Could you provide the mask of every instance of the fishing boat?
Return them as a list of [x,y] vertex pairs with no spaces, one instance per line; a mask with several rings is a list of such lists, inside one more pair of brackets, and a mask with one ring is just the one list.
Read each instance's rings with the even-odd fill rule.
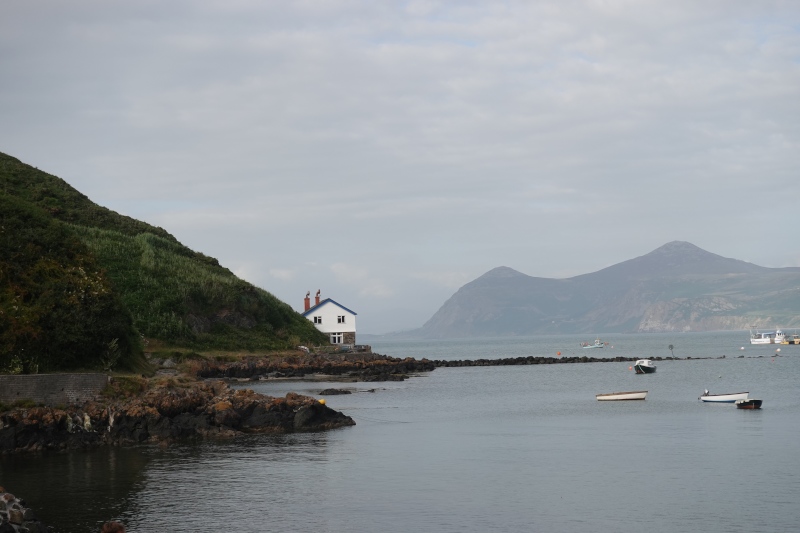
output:
[[656,367],[651,360],[647,359],[641,359],[636,361],[634,367],[636,374],[647,374],[656,372]]
[[593,342],[595,343],[583,342],[580,344],[582,348],[588,349],[589,348],[603,348],[609,343],[601,341],[600,339],[597,339]]
[[645,400],[648,391],[631,391],[627,392],[617,392],[602,394],[597,394],[595,398],[599,401],[608,401],[631,400]]
[[748,392],[744,392],[723,394],[709,394],[707,388],[698,399],[704,402],[729,403],[733,403],[739,400],[743,400],[748,398]]
[[737,400],[736,399],[735,404],[738,409],[760,409],[762,404],[762,400],[750,398],[743,399]]
[[782,344],[785,340],[785,333],[779,329],[772,331],[759,332],[758,329],[750,328],[750,344],[758,345],[763,344]]

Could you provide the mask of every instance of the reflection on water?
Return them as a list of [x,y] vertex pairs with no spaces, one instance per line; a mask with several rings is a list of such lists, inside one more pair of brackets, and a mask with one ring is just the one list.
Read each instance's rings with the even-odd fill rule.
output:
[[129,508],[131,495],[142,482],[148,463],[148,455],[140,450],[109,447],[95,450],[64,453],[27,454],[0,457],[0,485],[26,501],[44,523],[56,527],[59,532],[98,531],[102,522],[121,516]]
[[324,494],[324,484],[310,482],[316,477],[326,454],[327,433],[304,433],[300,434],[250,436],[226,442],[207,442],[148,452],[151,457],[144,481],[132,497],[130,508],[122,517],[133,532],[182,531],[210,531],[230,521],[230,526],[247,530],[255,524],[268,523],[277,530],[292,530],[291,524],[297,517],[294,509],[305,514],[297,500],[318,501]]

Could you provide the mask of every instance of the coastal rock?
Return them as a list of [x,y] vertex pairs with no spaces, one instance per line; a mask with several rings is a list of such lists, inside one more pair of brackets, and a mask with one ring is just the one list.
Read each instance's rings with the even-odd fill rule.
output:
[[87,448],[103,445],[116,445],[163,441],[187,437],[226,437],[246,433],[316,431],[354,425],[353,419],[321,404],[315,399],[289,392],[285,398],[268,397],[249,390],[233,390],[222,382],[203,382],[184,387],[168,386],[152,389],[138,397],[110,404],[93,401],[69,410],[45,407],[12,410],[0,414],[0,453]]
[[406,358],[402,359],[371,353],[341,353],[322,356],[315,354],[297,356],[271,357],[250,357],[241,361],[231,362],[209,360],[204,362],[197,372],[198,377],[207,378],[247,379],[268,378],[301,378],[314,374],[336,377],[340,380],[345,379],[349,381],[401,381],[408,378],[409,374],[432,371],[435,367],[431,361],[423,359]]
[[0,533],[54,533],[53,528],[47,526],[40,521],[33,510],[27,507],[24,501],[7,492],[0,486]]
[[331,429],[337,427],[344,422],[344,415],[318,402],[311,404],[305,405],[298,410],[295,414],[293,422],[294,429],[297,431],[307,431],[317,427],[322,427],[326,429]]
[[339,395],[352,394],[352,391],[347,390],[343,389],[324,389],[318,394],[326,396]]

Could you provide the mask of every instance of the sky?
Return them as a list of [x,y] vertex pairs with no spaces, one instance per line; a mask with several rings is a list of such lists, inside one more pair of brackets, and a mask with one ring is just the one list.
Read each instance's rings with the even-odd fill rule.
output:
[[0,151],[61,178],[100,205],[163,228],[191,248],[218,259],[223,266],[301,311],[305,294],[318,291],[357,313],[358,333],[380,334],[421,327],[461,286],[503,265],[535,277],[564,278],[592,272],[645,254],[673,240],[688,241],[710,252],[770,267],[800,266],[800,2],[759,0],[558,0],[526,1],[224,0],[119,1],[97,0],[5,0],[0,3]]

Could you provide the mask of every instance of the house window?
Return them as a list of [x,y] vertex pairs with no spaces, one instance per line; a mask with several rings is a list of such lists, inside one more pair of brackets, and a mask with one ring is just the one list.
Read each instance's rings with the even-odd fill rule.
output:
[[330,336],[330,340],[331,344],[342,344],[343,340],[343,334],[341,333],[331,333]]
[[322,317],[320,316],[314,316],[313,318],[313,322],[316,324],[322,324]]
[[339,316],[337,316],[338,323],[340,324],[344,324],[345,322],[345,316],[343,315]]

